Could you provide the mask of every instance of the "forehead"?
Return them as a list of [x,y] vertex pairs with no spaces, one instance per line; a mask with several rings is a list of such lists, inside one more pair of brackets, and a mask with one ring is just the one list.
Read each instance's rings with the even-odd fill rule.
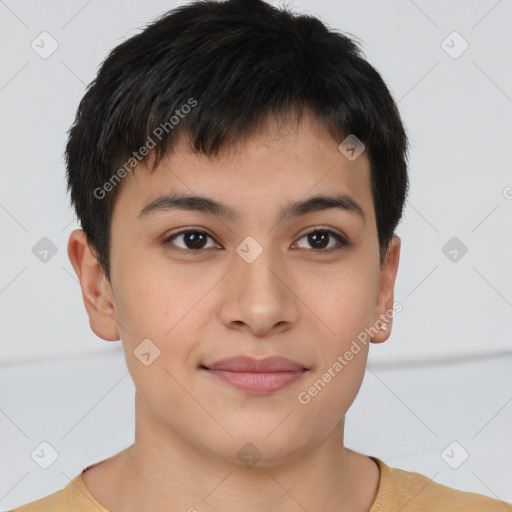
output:
[[300,125],[293,122],[285,123],[270,118],[245,140],[222,149],[217,156],[210,157],[195,153],[191,148],[188,134],[180,132],[172,153],[162,159],[157,167],[153,169],[138,166],[134,172],[125,177],[114,208],[113,221],[121,216],[135,222],[143,210],[163,196],[177,194],[212,198],[225,205],[230,206],[234,218],[261,216],[267,213],[283,216],[283,205],[297,200],[320,195],[338,196],[342,195],[354,201],[363,211],[366,222],[374,222],[369,162],[365,152],[352,162],[337,148],[340,142],[333,139],[326,127],[311,116],[305,114]]

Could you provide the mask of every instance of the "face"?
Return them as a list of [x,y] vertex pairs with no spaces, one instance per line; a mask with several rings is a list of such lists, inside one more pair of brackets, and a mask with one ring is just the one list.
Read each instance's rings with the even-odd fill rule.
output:
[[[140,399],[139,421],[157,422],[161,428],[209,454],[241,464],[240,452],[251,442],[263,456],[261,463],[270,465],[307,451],[327,438],[340,424],[359,390],[364,375],[370,339],[361,342],[361,334],[392,308],[394,281],[398,265],[399,239],[394,237],[388,253],[388,263],[380,267],[376,221],[371,193],[369,163],[365,152],[351,162],[341,151],[326,130],[311,117],[305,117],[300,126],[279,126],[271,119],[260,133],[215,158],[196,155],[188,147],[188,141],[182,137],[172,155],[163,160],[153,173],[140,169],[125,178],[114,209],[111,227],[111,286],[84,246],[79,252],[80,234],[74,231],[67,250],[88,296],[84,295],[92,329],[105,340],[122,339],[126,361]],[[241,390],[204,368],[219,360],[240,354],[260,359],[270,356],[284,356],[306,369],[285,387],[272,391]],[[232,217],[189,203],[189,208],[144,208],[161,197],[173,194],[199,195],[224,205]],[[281,215],[291,204],[318,196],[350,198],[362,211],[328,205],[300,209]],[[387,330],[376,329],[372,342],[385,341],[391,330],[391,317],[386,316]]]

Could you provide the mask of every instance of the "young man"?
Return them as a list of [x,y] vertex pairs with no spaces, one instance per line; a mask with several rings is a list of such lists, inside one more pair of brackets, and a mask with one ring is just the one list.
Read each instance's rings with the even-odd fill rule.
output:
[[122,340],[126,361],[136,387],[136,443],[110,458],[87,467],[62,490],[15,510],[22,512],[41,510],[87,512],[223,511],[333,511],[368,512],[488,511],[505,512],[511,504],[445,487],[419,474],[391,468],[379,459],[344,447],[344,417],[361,388],[370,342],[381,343],[389,337],[396,306],[393,298],[401,241],[395,234],[407,194],[407,138],[396,107],[382,78],[363,58],[353,40],[329,30],[314,17],[298,16],[258,0],[198,1],[170,12],[112,51],[81,102],[66,148],[69,190],[83,229],[70,234],[68,255],[79,278],[92,331],[104,340]]

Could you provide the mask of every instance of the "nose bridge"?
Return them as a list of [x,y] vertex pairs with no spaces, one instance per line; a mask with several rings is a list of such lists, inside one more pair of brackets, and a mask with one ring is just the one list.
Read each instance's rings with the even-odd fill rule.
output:
[[251,292],[255,298],[257,295],[264,296],[268,300],[274,297],[278,298],[282,294],[283,282],[282,284],[283,277],[279,278],[279,274],[283,272],[281,263],[276,251],[269,247],[262,247],[253,237],[247,237],[237,248],[237,254],[239,259],[235,265],[235,280],[243,291]]
[[244,323],[255,332],[263,333],[277,324],[288,323],[295,320],[297,313],[294,295],[286,285],[287,279],[282,261],[277,250],[265,248],[249,237],[237,247],[234,267],[230,273],[229,293],[225,297],[226,301],[223,308],[224,323],[238,324]]

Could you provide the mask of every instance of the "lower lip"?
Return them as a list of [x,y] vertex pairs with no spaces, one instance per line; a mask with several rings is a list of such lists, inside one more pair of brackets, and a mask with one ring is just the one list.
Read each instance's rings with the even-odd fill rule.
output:
[[213,370],[207,369],[208,373],[212,374],[227,383],[243,391],[254,394],[269,394],[280,390],[290,385],[300,379],[307,372],[305,371],[260,372],[256,373],[221,370]]

